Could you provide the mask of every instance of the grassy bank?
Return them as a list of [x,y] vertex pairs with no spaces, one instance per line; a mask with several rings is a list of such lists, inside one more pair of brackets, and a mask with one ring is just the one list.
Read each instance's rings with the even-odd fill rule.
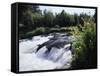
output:
[[55,28],[51,27],[53,28],[47,27],[39,27],[35,29],[26,33],[22,34],[20,32],[19,36],[19,40],[20,39],[30,38],[37,35],[46,35],[50,33],[57,32],[64,32],[69,34],[69,35],[73,34],[71,33],[72,29],[71,27],[67,27]]

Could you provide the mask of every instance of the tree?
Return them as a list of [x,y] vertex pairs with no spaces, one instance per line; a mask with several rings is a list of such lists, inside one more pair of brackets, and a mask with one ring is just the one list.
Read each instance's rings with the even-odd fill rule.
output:
[[74,17],[75,22],[74,25],[78,25],[79,23],[79,17],[75,12]]
[[63,9],[62,12],[56,15],[55,22],[56,24],[62,26],[60,27],[64,27],[68,25],[69,25],[70,21],[70,17],[69,14],[67,14]]
[[46,9],[44,12],[44,16],[43,21],[44,26],[49,27],[53,27],[53,23],[54,17],[53,13],[49,11],[47,13]]
[[94,15],[93,14],[94,22],[96,22],[96,11]]
[[[39,10],[39,6],[35,5],[31,5],[19,4],[19,7],[18,12],[19,12],[18,16],[19,20],[18,18],[19,22],[19,25],[21,24],[23,24],[23,26],[21,27],[19,26],[19,30],[20,29],[24,29],[19,31],[20,32],[22,32],[22,30],[24,34],[25,33],[29,31],[30,31],[35,28],[35,27],[34,23],[35,25],[33,18],[34,14],[36,13],[41,14],[41,10]],[[37,16],[37,15],[36,14],[36,16]]]

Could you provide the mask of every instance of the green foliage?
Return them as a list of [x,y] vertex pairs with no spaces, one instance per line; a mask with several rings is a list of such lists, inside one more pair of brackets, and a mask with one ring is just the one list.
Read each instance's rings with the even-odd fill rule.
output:
[[96,59],[97,55],[97,52],[96,43],[97,45],[96,40],[96,25],[93,23],[90,23],[86,24],[84,28],[84,32],[81,33],[79,37],[77,37],[77,39],[74,43],[73,45],[75,46],[75,58],[73,59],[72,66],[74,68],[95,68],[97,64],[97,57]]
[[[64,10],[60,11],[62,12],[56,13],[54,14],[53,12],[45,10],[43,11],[41,11],[38,5],[26,5],[23,4],[19,5],[19,11],[18,9],[19,13],[18,16],[19,20],[18,18],[19,22],[19,35],[20,33],[19,37],[20,36],[19,38],[26,38],[26,36],[30,35],[28,36],[37,35],[41,33],[39,32],[43,33],[43,31],[37,30],[40,26],[41,27],[45,28],[45,33],[54,32],[67,32],[74,35],[78,35],[79,33],[79,31],[82,30],[83,32],[83,30],[82,26],[83,28],[85,24],[83,23],[85,22],[89,22],[90,16],[86,14],[82,13],[80,15],[76,14],[70,14],[68,13]],[[76,30],[78,29],[77,27],[78,25],[80,29],[81,30]],[[93,17],[94,20],[96,15],[96,13]],[[62,29],[62,27],[64,27],[67,29]],[[50,29],[46,30],[48,29],[46,28],[52,28]],[[28,33],[32,31],[33,31],[32,33]],[[75,29],[72,27],[75,26]],[[70,28],[71,26],[72,28],[72,29]],[[51,29],[54,28],[53,30]]]
[[[34,13],[40,14],[41,11],[38,9],[39,7],[35,5],[36,6],[31,5],[27,5],[21,4],[22,5],[19,4],[18,14],[19,26],[19,33],[23,33],[23,34],[28,32],[32,30],[34,29],[32,28],[35,28],[33,17],[33,14],[35,14],[34,17],[35,15],[38,16]],[[23,26],[20,26],[20,24],[23,24]],[[35,18],[37,18],[36,16]]]
[[46,27],[39,27],[35,29],[26,33],[21,33],[20,31],[19,36],[20,39],[29,38],[37,35],[41,35],[44,34],[44,35],[55,32],[67,32],[67,34],[71,35],[71,33],[68,33],[71,32],[71,28],[70,30],[71,26],[70,28],[66,27],[59,28],[57,27],[52,28]]
[[54,17],[53,13],[49,11],[47,13],[46,9],[44,12],[43,19],[43,25],[45,25],[47,27],[53,27],[54,25],[53,26]]
[[27,33],[27,35],[34,35],[32,36],[36,35],[39,35],[44,33],[45,32],[45,28],[41,27],[37,28],[35,28],[37,29]]
[[74,19],[75,21],[74,25],[79,25],[79,16],[75,13],[74,15]]
[[97,63],[97,48],[95,47],[97,47],[96,34],[96,25],[93,23],[89,24],[88,23],[87,29],[89,30],[86,30],[84,38],[84,42],[86,46],[86,50],[89,52],[86,52],[87,56],[87,61],[88,59],[87,64],[88,66],[92,67],[96,67]]

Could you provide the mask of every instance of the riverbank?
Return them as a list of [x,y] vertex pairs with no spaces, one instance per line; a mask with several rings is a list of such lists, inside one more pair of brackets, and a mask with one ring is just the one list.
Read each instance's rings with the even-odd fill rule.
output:
[[72,33],[76,28],[77,30],[77,27],[71,26],[72,27],[67,27],[55,28],[51,27],[53,28],[45,27],[39,27],[28,32],[24,33],[19,33],[19,39],[31,38],[32,37],[38,35],[46,35],[51,33],[55,33],[53,32],[58,33],[56,32],[61,33],[67,33],[67,35],[72,35]]

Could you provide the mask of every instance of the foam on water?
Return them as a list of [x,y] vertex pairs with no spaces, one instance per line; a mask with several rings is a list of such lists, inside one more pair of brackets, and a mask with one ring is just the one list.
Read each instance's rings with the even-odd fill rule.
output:
[[[42,70],[46,70],[55,69],[59,69],[63,67],[67,62],[68,64],[71,63],[72,58],[72,54],[70,50],[67,49],[67,51],[65,48],[70,46],[70,44],[65,45],[64,48],[59,48],[59,49],[55,47],[52,47],[48,55],[45,54],[45,53],[48,49],[47,50],[46,46],[43,46],[36,54],[35,51],[37,50],[38,46],[39,45],[44,43],[45,42],[49,41],[52,36],[43,37],[41,36],[36,36],[31,39],[33,40],[28,40],[20,42],[19,45],[19,70],[22,71],[27,71]],[[69,64],[68,67],[70,66]]]

